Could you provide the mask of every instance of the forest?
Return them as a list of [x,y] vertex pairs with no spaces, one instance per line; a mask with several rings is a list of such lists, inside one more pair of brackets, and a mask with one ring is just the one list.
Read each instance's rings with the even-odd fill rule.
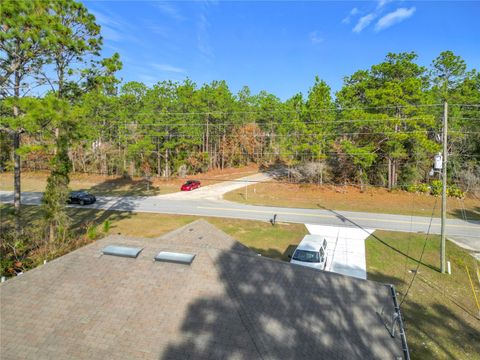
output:
[[[306,95],[299,93],[285,101],[265,91],[253,95],[246,85],[236,94],[232,93],[225,81],[215,81],[199,86],[188,78],[182,82],[162,81],[150,87],[138,82],[118,84],[118,80],[108,88],[101,86],[88,89],[88,84],[67,83],[61,103],[53,90],[41,98],[25,97],[6,97],[1,101],[2,127],[9,128],[21,118],[19,125],[24,128],[19,149],[22,156],[22,168],[30,170],[48,170],[55,150],[55,132],[57,127],[48,115],[70,127],[68,154],[74,172],[140,176],[161,176],[166,177],[203,172],[213,168],[233,167],[254,163],[267,166],[278,162],[291,166],[309,162],[316,163],[324,176],[315,181],[342,183],[364,183],[393,187],[427,180],[434,156],[441,148],[440,137],[444,107],[444,101],[448,100],[451,167],[455,166],[457,175],[477,172],[479,151],[479,127],[480,75],[476,70],[468,71],[463,59],[446,50],[426,69],[416,63],[417,55],[413,53],[387,54],[384,62],[345,77],[342,89],[334,95],[327,83],[317,77]],[[13,139],[5,130],[2,134],[2,156],[0,165],[5,172],[13,169]],[[18,103],[19,116],[14,116],[12,102]]]

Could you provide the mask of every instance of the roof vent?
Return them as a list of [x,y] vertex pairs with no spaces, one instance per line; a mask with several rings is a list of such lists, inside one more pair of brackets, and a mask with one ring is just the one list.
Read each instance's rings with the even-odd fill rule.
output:
[[119,256],[123,257],[136,258],[143,249],[143,248],[128,247],[122,246],[110,245],[105,247],[102,251],[104,255],[108,255]]
[[157,261],[170,262],[183,264],[190,265],[194,259],[195,258],[195,254],[176,253],[172,252],[166,252],[162,251],[157,254],[154,259]]

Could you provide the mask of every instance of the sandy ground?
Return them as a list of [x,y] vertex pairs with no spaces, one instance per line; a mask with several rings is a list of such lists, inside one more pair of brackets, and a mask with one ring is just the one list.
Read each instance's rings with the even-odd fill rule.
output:
[[266,181],[270,181],[271,177],[267,174],[263,173],[252,175],[233,180],[228,180],[218,183],[206,186],[190,191],[184,191],[176,193],[162,195],[158,195],[157,198],[161,199],[184,200],[222,200],[224,194],[238,189],[245,188],[253,183],[256,183]]

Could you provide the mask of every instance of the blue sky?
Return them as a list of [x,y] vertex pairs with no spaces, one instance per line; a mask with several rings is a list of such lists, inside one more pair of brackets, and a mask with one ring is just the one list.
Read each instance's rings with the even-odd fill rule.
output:
[[125,81],[141,81],[148,85],[168,79],[181,81],[188,76],[199,85],[214,80],[226,80],[233,92],[237,91],[247,84],[254,94],[265,89],[284,100],[299,92],[306,93],[313,83],[316,74],[323,79],[336,91],[341,88],[343,77],[382,61],[388,52],[415,51],[419,56],[419,64],[428,65],[443,50],[452,50],[466,60],[469,67],[480,68],[480,2],[442,1],[424,1],[420,2],[381,0],[356,2],[343,1],[287,2],[258,1],[200,2],[174,1],[170,2],[150,1],[84,1],[85,5],[96,17],[102,28],[105,56],[119,51],[124,67],[119,76]]

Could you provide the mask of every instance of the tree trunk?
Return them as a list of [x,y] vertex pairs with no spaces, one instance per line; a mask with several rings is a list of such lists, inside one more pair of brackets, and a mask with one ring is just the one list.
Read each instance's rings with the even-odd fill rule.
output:
[[19,216],[20,212],[21,200],[21,161],[20,157],[17,152],[20,146],[20,133],[21,132],[17,131],[12,132],[13,140],[13,146],[14,154],[13,152],[14,160],[14,207],[16,215]]
[[[12,133],[13,138],[14,164],[14,200],[15,222],[16,230],[18,234],[21,230],[21,222],[20,218],[21,212],[21,161],[20,157],[17,152],[20,146],[20,137],[23,130],[14,130]],[[18,71],[15,72],[14,95],[15,99],[19,99],[20,95],[20,89],[21,77]],[[13,114],[16,119],[19,115],[19,107],[15,104],[13,108]]]
[[397,160],[393,160],[392,163],[392,188],[396,187],[397,183]]
[[391,190],[392,188],[392,162],[391,158],[388,158],[388,190]]
[[165,152],[165,177],[169,178],[169,162],[168,153],[168,149],[166,149]]
[[224,129],[222,145],[222,156],[221,167],[222,171],[224,169],[225,159],[225,129]]
[[161,162],[160,145],[160,140],[157,136],[156,142],[156,146],[157,162],[157,176],[160,177],[161,177]]

